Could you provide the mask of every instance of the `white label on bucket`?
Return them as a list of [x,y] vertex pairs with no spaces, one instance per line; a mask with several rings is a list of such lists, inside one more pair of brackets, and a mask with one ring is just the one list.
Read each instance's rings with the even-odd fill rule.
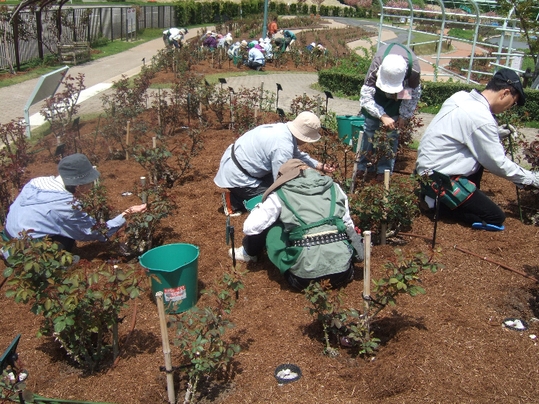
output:
[[175,288],[164,289],[164,297],[166,302],[172,301],[172,302],[184,300],[186,297],[186,289],[184,285],[180,285],[182,286]]

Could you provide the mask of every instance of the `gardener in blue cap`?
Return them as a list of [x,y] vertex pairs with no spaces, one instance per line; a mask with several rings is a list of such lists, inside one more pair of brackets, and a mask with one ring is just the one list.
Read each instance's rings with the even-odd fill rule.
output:
[[78,153],[63,158],[58,165],[59,176],[51,176],[34,178],[25,185],[9,209],[3,234],[3,238],[8,240],[14,237],[19,237],[24,230],[34,239],[40,239],[48,236],[54,241],[58,242],[63,249],[70,251],[74,246],[76,240],[85,241],[105,241],[126,223],[126,218],[129,214],[142,212],[146,210],[146,204],[132,206],[106,223],[108,230],[106,236],[95,229],[96,220],[80,209],[80,205],[74,196],[75,192],[87,192],[100,174],[93,166],[85,155]]
[[503,230],[505,215],[501,208],[480,190],[480,185],[484,168],[493,174],[507,179],[518,185],[530,185],[539,188],[539,173],[526,170],[508,158],[500,141],[502,137],[511,136],[515,129],[507,125],[499,126],[494,116],[508,110],[516,105],[522,106],[525,102],[525,95],[519,76],[512,70],[504,68],[495,73],[482,92],[474,90],[470,92],[460,91],[453,95],[444,102],[441,109],[427,128],[420,142],[416,166],[417,173],[428,178],[423,187],[424,199],[432,208],[439,187],[436,183],[439,178],[444,183],[445,194],[440,200],[440,213],[471,225],[475,228],[489,230]]

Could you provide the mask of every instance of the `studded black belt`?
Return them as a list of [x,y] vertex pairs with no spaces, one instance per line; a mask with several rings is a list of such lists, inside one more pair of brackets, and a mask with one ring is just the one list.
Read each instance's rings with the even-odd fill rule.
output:
[[290,241],[291,246],[300,247],[307,247],[311,246],[327,244],[345,240],[349,239],[346,233],[332,233],[334,234],[329,234],[313,236],[308,236],[301,239],[297,240]]

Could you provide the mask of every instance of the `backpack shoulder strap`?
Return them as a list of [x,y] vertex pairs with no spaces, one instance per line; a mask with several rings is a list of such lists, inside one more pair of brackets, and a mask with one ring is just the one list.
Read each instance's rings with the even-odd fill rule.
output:
[[396,45],[402,48],[406,51],[408,59],[408,66],[405,78],[409,78],[411,74],[413,66],[413,60],[412,55],[408,48],[403,45],[399,43],[391,43],[386,49],[383,56],[382,61],[390,52],[390,51],[394,45]]

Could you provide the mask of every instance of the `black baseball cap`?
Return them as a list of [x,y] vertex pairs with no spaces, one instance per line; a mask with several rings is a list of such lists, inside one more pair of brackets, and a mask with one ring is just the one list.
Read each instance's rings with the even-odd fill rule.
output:
[[525,103],[525,96],[523,88],[519,77],[517,73],[512,70],[505,68],[498,70],[493,77],[493,80],[497,80],[499,82],[508,84],[516,90],[519,95],[517,103],[518,106],[523,106]]

